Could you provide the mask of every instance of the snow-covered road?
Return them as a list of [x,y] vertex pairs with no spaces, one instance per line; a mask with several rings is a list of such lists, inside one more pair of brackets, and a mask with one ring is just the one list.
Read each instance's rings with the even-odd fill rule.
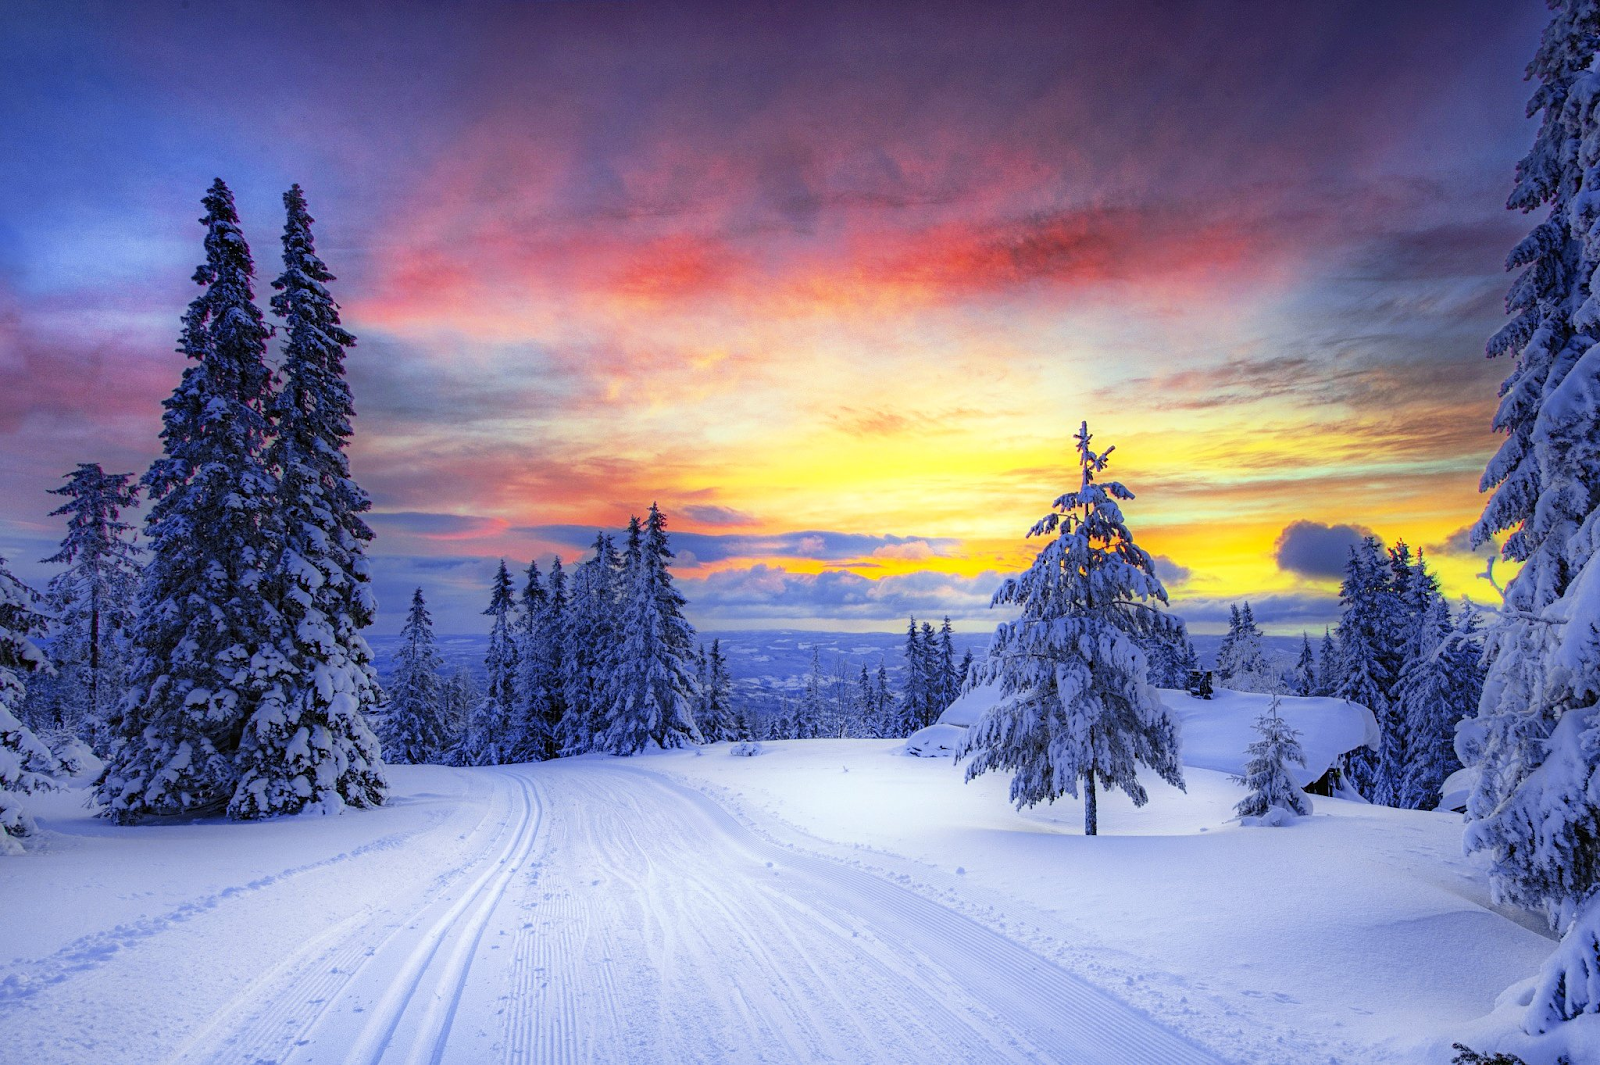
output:
[[[642,768],[596,758],[531,766],[463,771],[462,796],[390,839],[268,874],[175,908],[162,920],[120,925],[0,973],[0,1019],[37,1061],[176,1061],[200,1063],[643,1062],[837,1062],[1014,1061],[1182,1065],[1216,1060],[1146,1018],[997,933],[885,878],[764,842],[709,799]],[[195,991],[188,996],[153,993],[148,983],[181,970]],[[193,1021],[157,1017],[174,998],[191,1002]],[[120,1012],[131,1011],[143,1022],[114,1030]],[[226,826],[233,836],[271,826]],[[65,1020],[75,1038],[49,1031]]]

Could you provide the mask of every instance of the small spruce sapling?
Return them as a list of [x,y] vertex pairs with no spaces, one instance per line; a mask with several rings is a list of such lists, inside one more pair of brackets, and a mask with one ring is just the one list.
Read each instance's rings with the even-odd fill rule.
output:
[[1295,782],[1288,768],[1291,763],[1304,767],[1307,762],[1296,731],[1280,715],[1280,698],[1274,694],[1266,712],[1257,718],[1254,726],[1260,738],[1246,748],[1250,756],[1243,775],[1234,777],[1234,781],[1251,789],[1249,794],[1234,807],[1242,823],[1278,826],[1284,824],[1294,816],[1308,816],[1312,810],[1309,798]]

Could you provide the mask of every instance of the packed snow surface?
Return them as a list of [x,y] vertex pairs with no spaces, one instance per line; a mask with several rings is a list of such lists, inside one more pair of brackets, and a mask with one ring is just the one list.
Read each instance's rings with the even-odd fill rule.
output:
[[1119,794],[1102,799],[1100,838],[1083,838],[1076,801],[1017,813],[998,774],[966,784],[948,760],[905,758],[898,741],[823,740],[765,743],[760,758],[733,757],[727,744],[624,760],[596,756],[501,768],[394,767],[392,802],[377,811],[238,824],[207,820],[120,828],[89,817],[77,792],[42,798],[42,846],[0,863],[0,1019],[8,1061],[51,1062],[848,1062],[1019,1061],[1178,1065],[1189,1062],[1447,1062],[1449,1038],[1492,1007],[1497,992],[1537,969],[1551,942],[1489,907],[1481,874],[1462,859],[1456,818],[1318,799],[1314,816],[1273,831],[1228,822],[1242,791],[1217,772],[1189,769],[1187,795],[1151,779],[1151,803],[1137,811]]

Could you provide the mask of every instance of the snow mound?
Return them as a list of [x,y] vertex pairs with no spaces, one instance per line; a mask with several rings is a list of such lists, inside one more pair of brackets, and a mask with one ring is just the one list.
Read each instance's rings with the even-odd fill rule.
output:
[[1464,811],[1470,795],[1476,787],[1481,774],[1481,768],[1477,766],[1468,766],[1454,772],[1442,782],[1440,791],[1441,797],[1437,808],[1446,811]]
[[[1210,700],[1197,698],[1182,690],[1158,689],[1159,696],[1181,724],[1182,765],[1241,775],[1247,759],[1246,749],[1256,738],[1254,723],[1270,706],[1271,695],[1217,689]],[[1300,734],[1299,739],[1306,756],[1306,767],[1290,766],[1290,771],[1301,788],[1319,779],[1346,753],[1366,745],[1376,750],[1381,738],[1375,716],[1368,708],[1336,698],[1280,696],[1280,714]],[[929,757],[953,757],[970,725],[1000,697],[999,685],[978,685],[965,692],[947,708],[936,723],[912,734],[906,741],[906,753]]]
[[977,685],[962,694],[943,711],[938,720],[938,724],[965,727],[970,727],[998,699],[999,689],[997,685]]
[[924,757],[953,757],[964,739],[967,731],[967,727],[942,721],[919,730],[907,738],[905,749],[908,754]]
[[[1242,774],[1247,757],[1246,748],[1255,740],[1254,721],[1268,710],[1272,695],[1217,689],[1210,700],[1200,699],[1180,690],[1158,689],[1161,699],[1182,724],[1182,763],[1187,766],[1209,769],[1236,775]],[[1320,779],[1345,753],[1364,746],[1377,749],[1381,737],[1375,717],[1368,708],[1337,698],[1280,696],[1279,713],[1297,732],[1306,757],[1306,766],[1290,765],[1289,770],[1301,787]]]

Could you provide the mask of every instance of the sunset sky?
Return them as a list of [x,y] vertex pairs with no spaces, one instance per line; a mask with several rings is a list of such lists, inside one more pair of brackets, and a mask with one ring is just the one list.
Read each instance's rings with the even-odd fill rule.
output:
[[1503,208],[1514,165],[1532,136],[1522,75],[1547,15],[1537,0],[1335,3],[696,5],[607,2],[479,4],[77,4],[21,0],[0,11],[0,553],[40,584],[58,530],[47,490],[80,460],[142,473],[157,449],[161,401],[182,372],[175,338],[201,254],[200,195],[217,175],[234,188],[265,301],[278,267],[283,189],[303,184],[356,348],[349,364],[359,415],[352,461],[373,500],[380,633],[396,630],[412,586],[424,586],[443,632],[476,632],[495,560],[575,559],[595,535],[658,501],[669,516],[691,618],[702,627],[897,628],[910,611],[982,628],[998,576],[1032,557],[1024,532],[1074,480],[1070,436],[1084,418],[1137,498],[1125,511],[1138,541],[1158,556],[1176,609],[1203,632],[1246,596],[1273,632],[1321,631],[1336,614],[1336,571],[1357,528],[1426,547],[1451,594],[1488,592],[1460,532],[1476,515],[1496,386],[1507,368],[1482,354],[1502,315],[1505,255],[1530,223]]

